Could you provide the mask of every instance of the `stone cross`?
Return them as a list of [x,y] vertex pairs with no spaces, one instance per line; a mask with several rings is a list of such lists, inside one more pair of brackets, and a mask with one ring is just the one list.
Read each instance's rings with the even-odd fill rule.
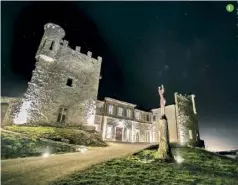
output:
[[161,113],[161,117],[165,115],[165,109],[166,99],[164,97],[164,92],[165,90],[163,85],[162,84],[159,88],[158,86],[158,90],[160,98],[160,103]]

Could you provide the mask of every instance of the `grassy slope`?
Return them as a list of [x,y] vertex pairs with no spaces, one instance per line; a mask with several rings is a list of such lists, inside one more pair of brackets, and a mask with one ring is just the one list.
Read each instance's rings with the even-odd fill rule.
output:
[[48,127],[36,126],[38,127],[22,126],[5,126],[4,129],[16,132],[25,134],[28,136],[35,138],[44,138],[52,140],[57,141],[65,142],[66,140],[71,144],[79,145],[92,146],[106,146],[106,143],[102,141],[102,140],[101,136],[97,133],[92,133],[82,130],[80,130],[72,128],[64,128]]
[[[76,152],[76,145],[95,146],[107,146],[105,142],[103,142],[100,135],[96,133],[92,133],[85,131],[72,128],[67,128],[43,127],[37,126],[39,127],[15,126],[7,126],[3,128],[12,132],[21,133],[21,135],[12,133],[2,132],[1,139],[1,147],[2,159],[21,157],[38,156],[45,152],[55,153]],[[48,140],[43,140],[43,138],[46,139]]]
[[17,134],[10,133],[2,131],[1,134],[1,157],[2,159],[6,159],[20,157],[38,156],[41,155],[46,152],[53,153],[75,152],[75,147],[71,145],[63,143],[57,142],[44,141],[39,139],[33,138],[28,137]]
[[[76,185],[82,184],[89,185],[91,184],[96,185],[117,184],[130,185],[134,184],[136,185],[140,184],[151,185],[155,184],[158,185],[226,185],[238,185],[238,162],[234,160],[219,156],[209,152],[200,149],[182,148],[172,149],[175,156],[181,155],[184,160],[182,164],[174,163],[165,163],[158,161],[153,161],[155,152],[151,150],[144,151],[135,156],[131,156],[124,159],[116,159],[95,166],[83,172],[78,172],[66,177],[51,184],[58,185]],[[146,160],[149,163],[145,163]]]

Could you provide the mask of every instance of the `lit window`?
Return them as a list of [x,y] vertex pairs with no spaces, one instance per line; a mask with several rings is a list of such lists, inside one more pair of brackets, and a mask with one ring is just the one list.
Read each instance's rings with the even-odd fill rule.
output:
[[189,130],[189,135],[190,139],[193,139],[192,130]]
[[118,115],[121,116],[122,116],[123,110],[121,107],[118,107]]
[[135,115],[136,119],[138,119],[139,121],[140,117],[140,112],[136,112]]
[[109,110],[108,108],[109,114],[113,114],[113,105],[109,105]]
[[131,117],[131,110],[129,109],[127,109],[127,117]]

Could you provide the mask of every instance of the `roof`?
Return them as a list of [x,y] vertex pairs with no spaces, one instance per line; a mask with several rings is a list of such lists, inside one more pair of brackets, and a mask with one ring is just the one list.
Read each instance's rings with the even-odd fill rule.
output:
[[136,104],[132,104],[124,101],[113,99],[114,98],[105,97],[105,101],[110,101],[115,102],[121,104],[128,105],[129,106],[136,107]]

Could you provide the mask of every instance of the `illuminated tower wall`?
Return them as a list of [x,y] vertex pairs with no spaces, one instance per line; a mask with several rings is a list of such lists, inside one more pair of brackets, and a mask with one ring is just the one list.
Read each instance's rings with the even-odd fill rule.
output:
[[69,47],[67,40],[62,40],[65,35],[64,29],[55,24],[49,23],[44,26],[45,31],[36,54],[36,66],[33,72],[31,81],[28,84],[28,89],[24,95],[22,103],[18,113],[15,117],[14,122],[16,124],[26,123],[37,124],[55,124],[64,125],[71,124],[75,125],[80,124],[93,123],[95,114],[96,102],[98,91],[102,57],[98,57],[97,59],[93,58],[91,52],[84,54],[80,52],[80,47],[78,47],[74,50]]
[[193,95],[183,95],[176,93],[175,94],[175,101],[177,120],[178,138],[180,143],[183,145],[184,144],[188,144],[195,145],[200,141],[200,137],[199,132],[197,115],[195,103],[195,96]]

